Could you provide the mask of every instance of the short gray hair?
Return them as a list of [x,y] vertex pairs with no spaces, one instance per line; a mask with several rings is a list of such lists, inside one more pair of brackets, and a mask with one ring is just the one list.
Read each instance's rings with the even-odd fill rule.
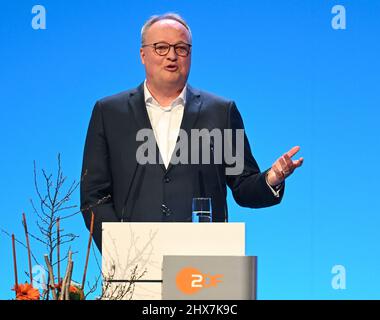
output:
[[155,23],[162,20],[173,20],[178,22],[182,24],[188,31],[190,38],[190,44],[192,41],[192,36],[190,28],[186,22],[180,15],[175,13],[170,12],[160,15],[154,15],[149,18],[144,24],[141,30],[141,43],[144,44],[145,39],[145,35],[149,28]]

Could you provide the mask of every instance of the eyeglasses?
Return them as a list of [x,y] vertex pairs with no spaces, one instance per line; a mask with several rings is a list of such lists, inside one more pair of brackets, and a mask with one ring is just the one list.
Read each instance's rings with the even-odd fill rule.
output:
[[142,45],[142,47],[146,47],[148,46],[153,47],[155,51],[158,55],[163,56],[167,55],[169,52],[171,47],[173,47],[175,52],[178,56],[185,57],[189,55],[192,44],[182,43],[182,42],[172,45],[168,43],[164,42],[159,42],[157,43]]

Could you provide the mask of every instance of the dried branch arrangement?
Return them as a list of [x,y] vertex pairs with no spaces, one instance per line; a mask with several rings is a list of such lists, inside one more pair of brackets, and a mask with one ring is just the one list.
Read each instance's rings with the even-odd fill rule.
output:
[[[25,237],[25,244],[16,237],[3,230],[12,240],[12,247],[15,283],[13,289],[15,293],[15,299],[20,300],[84,300],[90,294],[96,291],[101,278],[105,279],[99,299],[125,299],[128,295],[131,299],[133,293],[134,281],[140,279],[144,274],[137,275],[137,265],[131,274],[131,281],[126,285],[118,285],[110,291],[108,285],[112,279],[112,274],[105,277],[101,273],[101,269],[93,248],[93,252],[100,273],[94,284],[87,283],[88,292],[85,294],[86,279],[92,243],[95,214],[90,209],[108,200],[110,196],[101,199],[85,210],[91,212],[91,222],[85,259],[85,263],[81,283],[73,281],[74,260],[72,256],[78,252],[72,252],[71,245],[78,236],[72,233],[67,233],[62,227],[62,222],[82,212],[78,209],[73,213],[63,215],[65,211],[77,208],[77,206],[69,204],[73,194],[80,184],[74,180],[65,191],[64,186],[67,178],[63,174],[61,166],[61,158],[58,153],[58,166],[56,178],[42,170],[43,183],[46,191],[42,193],[37,177],[36,163],[34,161],[34,184],[38,199],[38,205],[31,199],[33,212],[37,218],[36,223],[38,234],[34,234],[29,231],[25,213],[21,214]],[[19,283],[17,270],[16,243],[21,245],[27,250],[28,266],[27,275],[30,282]],[[33,277],[32,259],[38,265],[43,267],[48,276],[44,283],[38,283],[38,287],[43,287],[42,292],[32,286],[37,282]],[[31,249],[30,238],[45,247],[44,264],[39,263]],[[62,259],[61,254],[63,246],[68,247],[67,253]],[[61,279],[61,266],[64,262],[66,266],[64,275]]]

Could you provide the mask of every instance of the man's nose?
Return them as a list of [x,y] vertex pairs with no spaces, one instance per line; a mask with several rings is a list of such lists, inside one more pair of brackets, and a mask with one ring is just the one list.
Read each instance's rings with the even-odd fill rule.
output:
[[178,58],[174,47],[170,47],[169,50],[169,52],[167,54],[167,58],[173,61],[177,60],[177,58]]

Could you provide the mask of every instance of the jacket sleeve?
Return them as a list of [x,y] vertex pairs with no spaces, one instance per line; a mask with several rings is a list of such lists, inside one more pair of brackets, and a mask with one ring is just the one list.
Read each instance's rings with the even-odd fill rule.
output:
[[228,144],[232,147],[232,151],[236,156],[236,162],[242,163],[240,173],[226,175],[227,183],[231,190],[235,200],[240,206],[254,208],[259,208],[271,206],[280,203],[282,199],[285,187],[283,186],[278,196],[276,198],[266,181],[266,174],[267,170],[261,173],[257,163],[252,154],[251,150],[245,131],[241,131],[243,134],[244,148],[239,147],[237,129],[244,129],[243,121],[239,112],[234,102],[231,102],[229,106],[228,119],[227,127],[233,131],[232,141]]
[[117,216],[115,212],[112,195],[112,177],[110,169],[109,156],[109,151],[104,127],[102,111],[102,104],[98,101],[94,107],[88,129],[84,150],[81,179],[80,187],[81,209],[87,228],[90,229],[91,215],[92,211],[95,217],[94,222],[94,226],[93,237],[96,244],[101,252],[101,244],[102,222],[114,222],[118,221]]

